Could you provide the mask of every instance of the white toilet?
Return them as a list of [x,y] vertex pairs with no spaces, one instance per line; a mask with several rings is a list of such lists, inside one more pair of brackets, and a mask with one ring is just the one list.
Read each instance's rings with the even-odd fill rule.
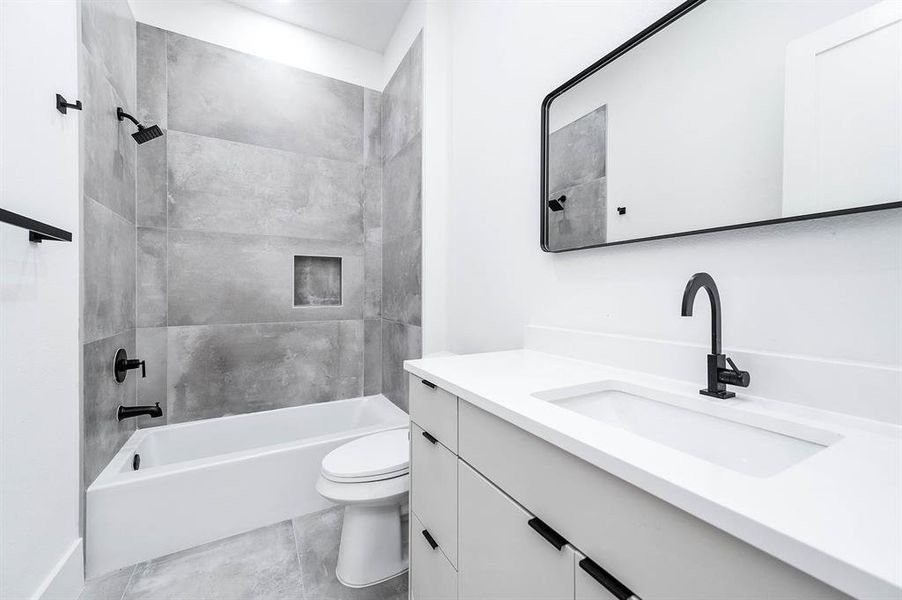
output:
[[409,473],[409,434],[407,428],[377,433],[354,440],[330,452],[322,461],[321,472],[316,488],[323,497],[345,507],[336,574],[339,581],[349,587],[359,588],[375,584],[405,572],[409,566],[402,528],[402,515],[406,515],[408,509]]

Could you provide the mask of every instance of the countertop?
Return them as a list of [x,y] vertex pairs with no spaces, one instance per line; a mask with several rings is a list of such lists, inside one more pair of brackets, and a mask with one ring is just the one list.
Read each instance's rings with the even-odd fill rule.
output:
[[532,396],[535,392],[612,379],[697,397],[703,382],[684,382],[529,350],[435,357],[404,362],[406,370],[580,458],[668,502],[856,598],[902,598],[902,427],[751,396],[736,388],[737,398],[708,401],[837,433],[842,439],[787,469],[769,477],[750,476],[697,458],[624,430],[588,418]]

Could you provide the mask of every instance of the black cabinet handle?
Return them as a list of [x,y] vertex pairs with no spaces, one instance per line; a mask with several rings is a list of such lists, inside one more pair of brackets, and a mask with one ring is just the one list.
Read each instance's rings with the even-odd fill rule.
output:
[[420,382],[424,385],[434,390],[437,386],[433,383],[427,380],[424,379]]
[[534,517],[528,521],[528,525],[531,527],[559,551],[568,543],[566,539],[538,518]]
[[588,558],[584,558],[579,562],[579,566],[590,576],[619,600],[641,600],[627,587],[596,563]]
[[435,540],[432,536],[427,529],[422,530],[422,534],[433,550],[434,550],[439,546]]
[[427,439],[430,443],[435,444],[438,442],[437,438],[436,438],[426,431],[422,431],[422,436]]

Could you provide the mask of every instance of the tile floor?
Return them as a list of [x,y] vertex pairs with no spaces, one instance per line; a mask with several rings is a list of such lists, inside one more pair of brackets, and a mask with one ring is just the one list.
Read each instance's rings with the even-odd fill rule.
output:
[[270,600],[407,600],[407,574],[368,588],[356,589],[346,588],[334,578],[341,527],[342,507],[334,507],[321,512],[303,516],[139,564],[87,582],[79,600]]

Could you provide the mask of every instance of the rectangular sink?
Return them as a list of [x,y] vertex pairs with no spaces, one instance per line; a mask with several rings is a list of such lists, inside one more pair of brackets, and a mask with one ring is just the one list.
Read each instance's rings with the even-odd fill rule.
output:
[[802,461],[842,438],[838,434],[775,418],[739,410],[722,401],[695,398],[615,380],[607,380],[588,384],[537,392],[533,396],[602,423],[622,429],[709,462],[749,475],[760,477],[770,476]]

